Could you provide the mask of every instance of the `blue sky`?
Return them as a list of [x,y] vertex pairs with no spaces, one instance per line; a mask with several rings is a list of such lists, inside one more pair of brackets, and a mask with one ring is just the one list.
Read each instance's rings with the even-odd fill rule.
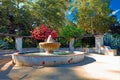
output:
[[120,9],[120,0],[111,0],[110,7],[113,11],[114,10]]
[[115,11],[117,10],[116,14],[115,14],[119,22],[120,22],[120,0],[111,0],[110,6],[110,10],[111,8],[114,12]]

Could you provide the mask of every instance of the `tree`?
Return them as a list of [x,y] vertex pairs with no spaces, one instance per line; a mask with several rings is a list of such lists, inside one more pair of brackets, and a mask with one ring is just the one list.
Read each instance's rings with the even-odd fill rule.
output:
[[68,42],[69,40],[69,48],[72,53],[74,50],[74,45],[73,47],[74,43],[74,38],[78,38],[79,37],[83,34],[83,30],[80,28],[76,26],[70,25],[65,25],[67,26],[63,26],[59,31],[60,36],[64,37]]
[[0,5],[0,23],[1,21],[0,26],[3,27],[3,26],[8,30],[5,32],[10,33],[11,33],[15,34],[15,30],[18,31],[19,35],[30,35],[30,31],[35,27],[41,24],[45,24],[50,26],[52,29],[56,29],[54,28],[59,27],[65,24],[65,21],[64,14],[67,8],[67,7],[66,3],[69,1],[59,0],[60,1],[56,0],[36,0],[34,1],[30,0],[2,0],[2,5]]
[[32,3],[32,6],[30,10],[33,15],[36,19],[36,21],[35,21],[37,25],[41,24],[45,24],[50,26],[51,28],[55,29],[56,27],[60,27],[64,25],[65,23],[65,17],[64,17],[66,9],[68,8],[67,5],[68,1],[60,0],[38,0],[34,3]]
[[73,10],[77,8],[78,10],[78,12],[75,17],[76,18],[78,19],[78,24],[76,24],[80,27],[82,27],[87,34],[101,34],[106,32],[110,29],[109,28],[110,25],[115,23],[116,21],[117,20],[113,17],[108,15],[112,12],[109,7],[110,0],[74,0],[73,4],[70,5],[75,6],[71,9]]
[[[30,22],[32,15],[30,15],[29,8],[24,7],[22,7],[26,5],[21,6],[22,3],[25,3],[25,0],[2,0],[2,5],[0,5],[0,12],[1,12],[0,16],[1,14],[0,19],[0,23],[1,21],[0,25],[1,27],[5,27],[7,30],[6,29],[5,33],[9,33],[16,34],[15,30],[17,30],[15,29],[19,30],[18,34],[20,35],[24,35],[27,34],[25,35],[29,34],[30,29],[31,27]],[[27,33],[24,33],[25,32]]]
[[120,35],[120,24],[118,23],[115,24],[111,26],[110,27],[110,32],[114,37],[118,37],[119,39]]

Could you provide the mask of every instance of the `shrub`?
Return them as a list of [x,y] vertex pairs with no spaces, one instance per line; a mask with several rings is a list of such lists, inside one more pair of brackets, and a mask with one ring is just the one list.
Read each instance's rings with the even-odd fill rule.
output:
[[82,29],[77,27],[78,26],[66,25],[68,26],[64,26],[60,29],[59,34],[63,37],[67,39],[73,38],[81,36],[81,35],[83,32],[83,30]]
[[47,39],[50,34],[54,40],[55,39],[58,38],[58,34],[56,30],[51,31],[49,27],[48,29],[48,26],[47,26],[43,24],[43,25],[37,27],[32,31],[31,32],[31,33],[34,39],[35,38],[37,40],[46,40]]

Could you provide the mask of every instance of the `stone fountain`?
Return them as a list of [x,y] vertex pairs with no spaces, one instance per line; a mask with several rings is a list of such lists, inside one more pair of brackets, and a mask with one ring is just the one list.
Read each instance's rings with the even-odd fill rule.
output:
[[63,51],[55,52],[54,50],[58,49],[60,47],[60,43],[56,42],[52,39],[51,35],[50,35],[47,40],[48,41],[39,43],[39,45],[41,49],[45,49],[46,52],[40,52],[28,53],[24,52],[21,54],[17,52],[18,53],[13,53],[12,55],[12,59],[13,63],[17,65],[18,66],[52,66],[56,65],[65,64],[77,63],[83,60],[84,58],[84,52],[78,51],[74,51],[73,53],[69,53],[69,51]]
[[46,42],[43,42],[39,43],[39,45],[41,49],[45,49],[46,53],[51,54],[52,54],[54,50],[58,49],[60,47],[60,43],[55,42],[52,38],[50,34]]

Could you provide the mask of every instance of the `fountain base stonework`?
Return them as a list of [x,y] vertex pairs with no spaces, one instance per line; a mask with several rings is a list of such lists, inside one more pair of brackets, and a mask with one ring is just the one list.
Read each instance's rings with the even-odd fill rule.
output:
[[[74,53],[73,54],[63,55],[30,55],[18,54],[16,53],[12,54],[12,58],[13,62],[14,63],[18,66],[53,66],[62,64],[66,64],[77,63],[83,60],[84,58],[84,52],[74,51]],[[25,54],[29,54],[31,53],[27,53]],[[33,52],[32,54],[34,54]]]
[[[13,62],[14,63],[19,66],[52,66],[62,64],[67,64],[76,63],[82,61],[84,58],[84,52],[76,51],[72,52],[74,53],[68,53],[64,52],[64,53],[68,55],[63,55],[63,54],[61,55],[57,53],[58,54],[54,54],[54,52],[52,52],[60,47],[60,43],[55,42],[52,38],[51,35],[50,35],[47,40],[47,42],[43,42],[39,43],[39,45],[41,49],[45,49],[46,53],[39,53],[41,52],[37,53],[26,53],[22,54],[16,53],[12,54],[12,58]],[[62,52],[58,52],[61,53],[62,53]]]

